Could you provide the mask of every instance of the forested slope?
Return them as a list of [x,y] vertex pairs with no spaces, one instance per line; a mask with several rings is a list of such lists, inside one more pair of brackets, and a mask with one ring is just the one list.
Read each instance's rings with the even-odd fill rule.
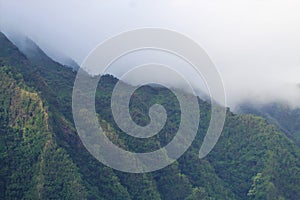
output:
[[[235,115],[228,110],[224,130],[220,139],[213,151],[204,159],[198,159],[198,153],[209,122],[210,114],[210,104],[199,99],[201,115],[197,137],[186,153],[175,163],[163,169],[151,173],[141,174],[132,174],[120,172],[106,167],[90,155],[83,146],[74,127],[71,106],[72,89],[76,73],[43,55],[43,63],[36,63],[34,59],[29,59],[1,33],[0,36],[0,123],[1,142],[0,146],[1,174],[1,199],[179,199],[296,199],[300,199],[300,149],[278,129],[262,118],[252,115]],[[130,105],[130,112],[134,121],[138,124],[143,125],[149,123],[148,108],[155,103],[163,104],[167,111],[168,117],[166,125],[158,135],[148,140],[130,137],[121,131],[116,125],[113,119],[110,108],[110,97],[115,84],[119,80],[109,75],[101,77],[96,97],[96,110],[101,113],[99,121],[108,136],[116,144],[128,149],[133,149],[143,152],[159,148],[167,143],[172,139],[178,128],[180,120],[180,108],[174,95],[168,89],[145,86],[138,89],[132,97]]]

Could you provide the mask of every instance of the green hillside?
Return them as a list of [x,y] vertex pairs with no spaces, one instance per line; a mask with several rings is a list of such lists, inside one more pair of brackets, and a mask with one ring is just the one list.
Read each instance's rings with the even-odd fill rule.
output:
[[[228,110],[224,131],[219,141],[207,158],[199,160],[198,153],[210,119],[210,104],[199,99],[201,115],[197,137],[190,148],[178,161],[163,169],[154,172],[143,174],[132,174],[120,172],[107,167],[102,164],[90,155],[82,144],[74,127],[71,106],[72,89],[76,74],[72,69],[63,66],[44,55],[36,54],[34,59],[27,57],[0,32],[0,162],[0,199],[131,199],[195,200],[204,199],[300,199],[300,149],[277,128],[269,123],[263,118],[252,115],[235,115]],[[146,86],[139,88],[131,99],[130,112],[135,122],[141,125],[149,123],[147,112],[150,106],[156,103],[162,104],[166,108],[168,116],[166,125],[158,135],[149,139],[139,139],[131,137],[122,132],[114,122],[110,108],[110,97],[115,84],[118,80],[110,75],[106,75],[101,78],[96,97],[96,110],[101,114],[99,120],[108,137],[116,144],[126,149],[133,149],[144,152],[159,148],[165,145],[172,139],[178,128],[180,120],[180,111],[178,102],[175,97],[168,89]],[[39,56],[43,56],[42,62],[36,62]]]
[[272,103],[261,105],[257,105],[248,103],[245,103],[239,107],[238,112],[243,113],[250,114],[254,114],[260,116],[261,116],[267,119],[269,123],[273,124],[278,127],[292,140],[300,147],[300,108],[293,108],[287,104],[283,103]]

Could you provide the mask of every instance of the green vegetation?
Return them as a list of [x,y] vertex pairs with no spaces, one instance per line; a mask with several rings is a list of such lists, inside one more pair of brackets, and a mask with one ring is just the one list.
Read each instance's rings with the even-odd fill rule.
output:
[[[188,150],[178,161],[163,169],[151,173],[141,174],[129,174],[110,169],[99,162],[89,154],[81,142],[75,130],[72,117],[71,102],[72,88],[76,73],[71,70],[53,61],[43,54],[41,59],[28,59],[0,32],[0,162],[0,199],[117,199],[121,200],[160,199],[168,200],[231,199],[243,200],[248,199],[300,199],[300,149],[285,134],[262,118],[252,115],[234,115],[228,110],[224,131],[219,141],[207,158],[203,159],[198,159],[198,153],[210,119],[210,104],[199,99],[201,114],[199,129],[196,139]],[[96,96],[96,109],[100,114],[99,120],[108,137],[116,144],[126,149],[145,152],[159,148],[167,144],[173,137],[179,127],[180,117],[180,110],[175,95],[165,88],[141,87],[135,92],[130,103],[130,112],[134,121],[138,124],[145,125],[149,123],[148,108],[155,103],[161,104],[166,108],[168,116],[167,123],[159,134],[149,139],[139,139],[128,136],[120,130],[114,122],[110,108],[110,100],[112,91],[117,81],[114,77],[106,75],[101,78]]]
[[300,108],[293,108],[288,105],[284,103],[273,103],[261,105],[255,105],[250,103],[246,103],[242,105],[241,105],[239,109],[239,112],[245,114],[252,114],[257,115],[263,117],[267,119],[269,123],[273,124],[276,126],[292,140],[300,147]]
[[48,112],[41,99],[37,93],[28,89],[22,79],[22,74],[12,74],[9,67],[2,67],[0,70],[0,83],[1,93],[0,98],[1,108],[1,125],[0,130],[1,144],[0,148],[1,162],[1,199],[70,199],[85,199],[85,193],[81,178],[77,168],[63,148],[58,147],[53,139],[48,122]]

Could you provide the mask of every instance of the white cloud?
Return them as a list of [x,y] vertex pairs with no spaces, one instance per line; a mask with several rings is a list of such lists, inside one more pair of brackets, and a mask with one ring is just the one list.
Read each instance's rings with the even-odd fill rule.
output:
[[80,63],[97,44],[114,35],[129,29],[141,27],[159,27],[172,29],[188,35],[204,47],[221,72],[225,83],[229,105],[234,105],[245,99],[252,99],[264,102],[276,99],[285,100],[295,105],[300,105],[300,91],[296,86],[300,81],[300,0],[213,0],[162,0],[124,1],[114,0],[107,1],[101,0],[67,0],[63,1],[55,0],[51,1],[29,0],[0,0],[0,30],[7,33],[17,31],[27,35],[35,41],[49,54],[55,57],[60,52],[73,58]]

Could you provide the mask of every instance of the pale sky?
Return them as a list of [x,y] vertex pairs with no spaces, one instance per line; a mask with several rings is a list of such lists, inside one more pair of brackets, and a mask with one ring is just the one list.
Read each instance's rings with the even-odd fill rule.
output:
[[300,90],[297,86],[300,82],[300,0],[141,0],[137,1],[119,0],[54,0],[50,1],[32,0],[0,0],[0,30],[9,35],[16,33],[27,35],[52,57],[59,60],[62,55],[72,58],[80,64],[87,55],[95,46],[114,35],[132,29],[147,27],[160,27],[174,30],[187,35],[198,43],[204,48],[219,70],[223,78],[229,107],[234,106],[244,100],[253,100],[263,102],[278,100],[284,100],[294,105],[300,105]]

